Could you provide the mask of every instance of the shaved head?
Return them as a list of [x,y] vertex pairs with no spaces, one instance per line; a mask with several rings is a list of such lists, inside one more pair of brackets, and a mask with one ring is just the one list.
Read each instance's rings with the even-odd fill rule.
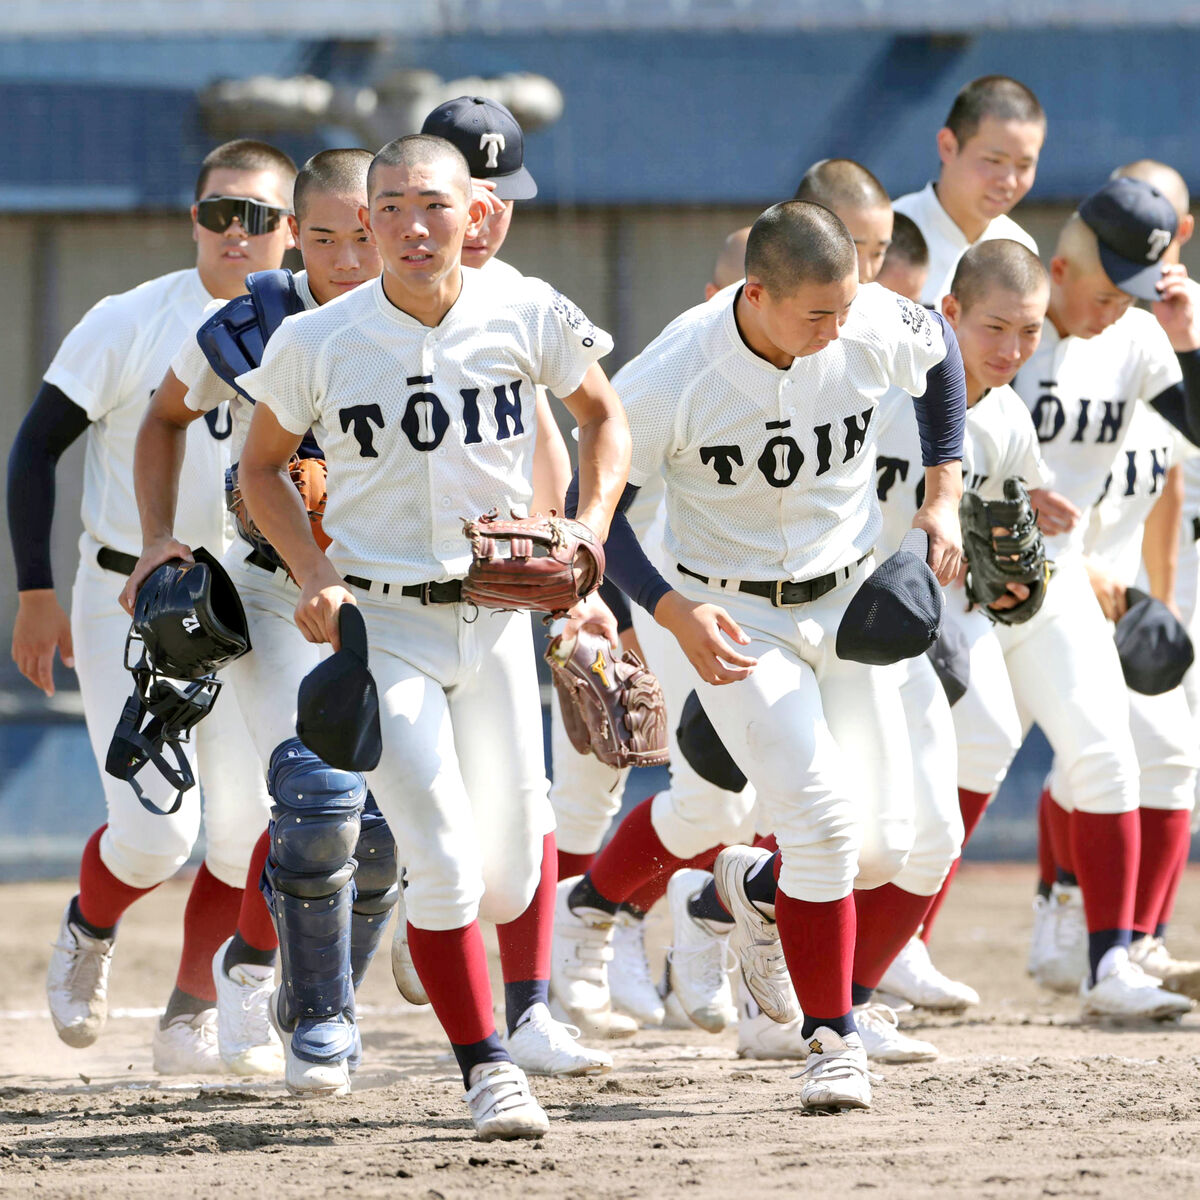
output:
[[1149,159],[1142,159],[1117,168],[1109,178],[1128,177],[1146,182],[1157,188],[1169,201],[1181,221],[1188,214],[1190,207],[1190,197],[1186,182],[1178,171],[1164,163]]
[[301,169],[296,179],[293,198],[293,210],[298,220],[303,220],[304,211],[309,197],[315,192],[351,197],[365,198],[367,190],[367,175],[373,156],[365,149],[330,149],[319,153],[308,160]]
[[987,295],[992,289],[1001,288],[1023,297],[1049,289],[1049,276],[1037,257],[1020,243],[1006,239],[981,241],[968,249],[959,261],[950,290],[957,300],[962,311],[966,312]]
[[842,158],[833,158],[818,161],[806,171],[797,188],[794,199],[820,205],[838,214],[845,210],[884,207],[890,205],[890,198],[878,180],[869,170],[853,160]]
[[739,281],[745,276],[746,245],[752,227],[746,226],[732,232],[725,238],[714,265],[712,277],[712,286],[718,291]]
[[391,167],[404,167],[411,168],[447,163],[452,169],[452,182],[469,201],[471,194],[470,172],[466,159],[453,144],[442,138],[429,135],[415,134],[396,139],[383,147],[374,157],[370,164],[367,177],[368,196],[373,196],[379,169]]
[[857,276],[858,263],[855,245],[843,222],[827,208],[813,203],[793,200],[772,206],[754,222],[747,241],[745,266],[747,278],[755,276],[774,299],[781,299],[791,295],[804,283],[827,285]]
[[1080,274],[1090,274],[1097,270],[1103,270],[1100,260],[1098,242],[1095,234],[1076,212],[1067,221],[1060,232],[1056,247],[1055,255],[1064,259]]

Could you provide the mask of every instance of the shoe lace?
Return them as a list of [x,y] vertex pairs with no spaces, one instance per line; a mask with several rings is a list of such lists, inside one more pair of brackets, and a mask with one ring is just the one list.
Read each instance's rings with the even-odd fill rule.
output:
[[698,977],[706,991],[715,992],[721,987],[734,962],[727,937],[717,937],[689,946],[668,948],[667,960]]
[[493,1112],[499,1114],[525,1103],[529,1095],[527,1084],[523,1076],[518,1076],[515,1070],[502,1069],[509,1064],[503,1064],[501,1069],[488,1072],[465,1094],[464,1099],[470,1104],[485,1092],[489,1094],[491,1101],[490,1107]]
[[888,1006],[878,1001],[872,1001],[854,1010],[855,1023],[880,1034],[886,1034],[894,1030],[898,1030],[899,1022],[897,1013]]
[[268,1008],[274,988],[273,979],[269,978],[255,985],[245,984],[238,986],[238,999],[239,1005],[238,1024],[241,1035],[245,1040],[255,1043],[266,1043],[270,1038],[272,1029],[269,1017]]
[[804,1068],[790,1076],[795,1079],[811,1076],[835,1080],[847,1080],[857,1078],[865,1078],[873,1083],[881,1082],[883,1077],[872,1071],[864,1061],[848,1049],[832,1051],[819,1055],[812,1055]]
[[52,943],[54,949],[62,951],[69,956],[69,965],[66,972],[65,981],[69,990],[74,993],[86,990],[88,994],[94,993],[99,987],[110,951],[102,948],[102,944],[83,942],[76,939],[65,941],[61,938]]

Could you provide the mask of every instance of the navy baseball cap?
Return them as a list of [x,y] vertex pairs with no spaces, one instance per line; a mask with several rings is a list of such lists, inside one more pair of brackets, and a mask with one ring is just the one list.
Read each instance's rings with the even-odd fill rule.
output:
[[1165,604],[1138,589],[1127,588],[1127,610],[1116,626],[1115,638],[1122,669],[1127,685],[1134,691],[1147,695],[1159,695],[1177,687],[1194,661],[1194,649],[1187,631]]
[[838,628],[835,649],[839,658],[874,665],[887,665],[925,653],[939,636],[943,607],[942,592],[935,576],[927,564],[928,538],[924,530],[910,530],[903,538],[899,550],[879,565],[863,583],[848,604]]
[[954,706],[968,692],[970,676],[970,646],[966,635],[956,623],[950,622],[943,625],[940,635],[926,653],[934,668],[950,706]]
[[464,96],[446,102],[434,109],[425,120],[420,133],[445,138],[457,147],[467,160],[473,178],[494,181],[495,195],[502,200],[522,200],[537,196],[537,185],[523,163],[523,131],[510,110],[499,102],[479,96]]
[[694,689],[689,694],[684,704],[676,736],[678,747],[684,758],[700,778],[725,791],[739,792],[746,786],[747,778],[737,766],[714,729]]
[[1162,256],[1178,231],[1178,219],[1174,208],[1161,191],[1145,181],[1120,176],[1110,181],[1083,201],[1079,208],[1079,216],[1098,238],[1100,260],[1106,274],[1117,287],[1136,298],[1151,301],[1158,300],[1157,285],[1163,274]]
[[368,643],[365,622],[357,605],[344,603],[338,613],[341,649],[324,660],[301,681],[298,699],[297,734],[306,747],[331,766],[344,770],[370,771],[379,765],[382,747],[377,686],[367,666]]

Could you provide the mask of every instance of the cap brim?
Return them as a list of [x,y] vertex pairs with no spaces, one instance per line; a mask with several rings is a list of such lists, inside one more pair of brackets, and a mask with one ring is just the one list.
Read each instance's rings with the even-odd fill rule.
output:
[[1109,278],[1119,289],[1136,298],[1149,301],[1159,300],[1157,285],[1162,279],[1163,265],[1161,260],[1149,265],[1127,259],[1117,254],[1104,244],[1098,242],[1101,264]]
[[493,175],[486,177],[495,184],[494,193],[500,200],[522,200],[534,198],[538,191],[536,181],[523,165],[514,172],[504,175]]

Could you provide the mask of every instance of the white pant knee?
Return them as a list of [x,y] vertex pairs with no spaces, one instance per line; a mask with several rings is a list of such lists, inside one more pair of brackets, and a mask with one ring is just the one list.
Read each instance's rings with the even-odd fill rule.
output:
[[[164,829],[151,848],[140,847],[114,833],[111,824],[101,836],[99,851],[102,862],[115,877],[127,886],[142,889],[154,887],[172,877],[188,859],[194,839],[188,837],[185,831],[176,826]],[[245,866],[241,878],[234,886],[243,887],[245,880]]]
[[656,834],[666,850],[680,859],[692,858],[718,845],[749,842],[754,836],[755,794],[749,784],[739,793],[726,792],[700,779],[683,760],[672,766],[672,787],[654,796],[651,807],[651,822]]

